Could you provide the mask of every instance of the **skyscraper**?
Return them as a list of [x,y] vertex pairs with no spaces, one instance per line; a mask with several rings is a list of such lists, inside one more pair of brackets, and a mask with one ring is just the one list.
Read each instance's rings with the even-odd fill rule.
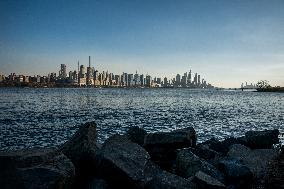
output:
[[80,68],[78,80],[78,84],[81,86],[82,85],[86,85],[86,75],[85,77],[86,73],[84,65],[81,65]]
[[80,68],[79,74],[79,78],[85,78],[86,71],[84,65],[81,65]]
[[192,79],[191,70],[190,71],[188,74],[187,81],[187,85],[190,86],[191,86]]
[[123,86],[128,86],[128,74],[127,73],[123,73]]
[[182,75],[181,83],[182,87],[186,87],[187,83],[187,73],[184,73],[183,77]]
[[146,82],[145,80],[146,86],[147,87],[151,87],[151,76],[150,75],[146,75],[146,80],[145,78]]
[[161,84],[161,78],[157,78],[156,82],[157,84]]
[[193,85],[194,83],[195,88],[197,85],[197,73],[195,73],[194,80]]
[[94,72],[94,68],[91,67],[91,58],[89,55],[89,66],[87,68],[86,81],[86,85],[88,85],[89,86],[94,84],[93,80]]
[[181,78],[180,74],[177,74],[176,76],[175,85],[178,86],[179,86],[181,82]]
[[134,76],[134,84],[136,87],[139,83],[139,76],[137,72],[137,70]]
[[61,64],[61,68],[59,72],[59,78],[62,79],[66,79],[67,75],[66,70],[66,65],[65,64]]
[[145,85],[144,80],[144,75],[142,73],[140,76],[140,86],[144,86]]
[[167,77],[164,77],[164,83],[163,81],[164,87],[166,87],[168,86],[168,81]]
[[129,87],[134,85],[134,78],[133,74],[128,74],[128,85],[126,86],[130,86]]

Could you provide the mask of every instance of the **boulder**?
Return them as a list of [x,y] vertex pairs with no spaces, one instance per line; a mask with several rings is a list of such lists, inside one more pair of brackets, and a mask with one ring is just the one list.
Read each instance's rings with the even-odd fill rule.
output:
[[278,155],[278,151],[273,149],[259,149],[251,150],[248,148],[242,145],[237,144],[232,146],[228,153],[228,157],[233,158],[239,160],[246,166],[250,169],[253,174],[254,178],[261,179],[265,176],[269,162],[273,161]]
[[284,188],[284,154],[283,152],[284,146],[282,146],[282,150],[278,157],[274,160],[268,165],[268,173],[265,177],[265,188],[271,189],[280,188]]
[[226,139],[222,141],[218,141],[217,139],[213,138],[202,143],[201,144],[201,145],[206,146],[211,149],[215,151],[223,154],[224,156],[229,150],[231,145],[238,144],[247,145],[246,141],[242,138],[241,137],[239,138],[229,137],[231,138],[226,138]]
[[219,156],[221,155],[217,152],[211,149],[206,147],[207,146],[199,145],[198,145],[194,148],[191,147],[187,148],[187,149],[199,157],[207,161],[209,161],[215,158],[217,157],[215,156]]
[[188,127],[188,128],[181,129],[170,132],[164,132],[150,133],[145,136],[144,143],[144,148],[148,151],[151,156],[151,159],[165,170],[172,171],[172,169],[174,162],[176,158],[176,149],[178,149],[188,147],[192,147],[196,146],[196,135],[195,131],[192,127]]
[[253,175],[249,168],[246,166],[237,161],[231,160],[224,160],[219,162],[219,168],[225,175],[226,183],[235,186],[235,188],[251,188],[252,181]]
[[144,171],[146,166],[150,159],[150,155],[148,154],[146,150],[139,145],[130,141],[126,136],[114,135],[106,140],[98,154],[98,168],[102,177],[111,184],[116,187],[119,186],[123,187],[136,188],[141,188],[145,184],[145,180]]
[[181,175],[182,177],[189,178],[193,176],[199,171],[201,171],[207,174],[220,181],[220,182],[224,182],[224,178],[221,172],[216,168],[212,165],[206,162],[206,161],[192,153],[189,149],[182,149],[178,151],[176,163],[176,170],[177,174]]
[[276,129],[274,130],[255,131],[249,131],[245,133],[245,135],[248,145],[251,149],[261,149],[272,148],[273,144],[278,144],[279,142],[279,137],[278,139],[279,131],[280,130]]
[[73,163],[75,166],[77,175],[88,175],[93,173],[89,173],[94,169],[95,165],[94,164],[95,162],[96,152],[98,149],[98,147],[96,143],[97,135],[96,130],[96,126],[95,122],[89,122],[79,127],[78,131],[64,144],[62,146],[60,149]]
[[70,160],[66,156],[60,152],[54,149],[31,149],[27,150],[21,150],[10,152],[0,152],[0,185],[2,189],[9,188],[23,188],[36,189],[47,188],[51,189],[60,188],[70,188],[72,182],[75,175],[75,170],[74,166]]
[[194,179],[194,181],[197,183],[198,187],[198,189],[224,189],[226,188],[224,184],[212,177],[201,171],[199,171],[195,174]]
[[93,178],[91,179],[87,182],[86,182],[84,187],[80,187],[80,188],[87,189],[110,189],[110,187],[108,185],[106,181],[100,178]]
[[243,145],[239,144],[235,144],[234,146],[233,144],[227,154],[229,157],[234,158],[240,159],[245,158],[245,156],[251,152],[251,149]]
[[204,145],[198,145],[194,148],[190,147],[191,148],[186,148],[196,155],[201,158],[205,160],[209,163],[215,166],[217,166],[221,158],[222,159],[223,159],[223,155],[222,154],[211,149],[208,146]]
[[107,181],[112,188],[156,188],[165,189],[170,188],[174,189],[185,188],[193,188],[194,184],[191,182],[181,177],[174,175],[163,170],[155,164],[150,160],[150,156],[144,148],[137,144],[132,142],[125,136],[118,135],[114,135],[109,138],[103,145],[98,154],[98,168],[101,174],[101,177]]
[[144,138],[147,133],[144,129],[137,126],[133,126],[135,127],[130,127],[126,133],[127,136],[130,141],[131,139],[131,141],[140,145],[143,146],[144,142]]
[[161,169],[155,164],[151,162],[149,162],[146,167],[145,172],[145,189],[189,189],[187,188],[193,189],[197,189],[197,185],[190,179],[186,179],[168,172]]
[[196,135],[195,131],[193,127],[187,127],[187,128],[175,130],[171,132],[162,132],[150,133],[145,136],[145,141],[144,139],[145,145],[144,143],[145,146],[154,145],[166,145],[174,147],[177,149],[178,148],[182,148],[186,147],[195,146],[196,144]]

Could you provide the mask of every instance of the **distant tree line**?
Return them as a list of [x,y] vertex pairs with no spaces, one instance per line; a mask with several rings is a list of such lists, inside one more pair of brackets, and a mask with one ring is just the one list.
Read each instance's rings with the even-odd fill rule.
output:
[[284,92],[284,87],[276,86],[277,87],[272,87],[267,80],[260,80],[262,81],[258,81],[256,85],[257,87],[257,91],[260,92]]

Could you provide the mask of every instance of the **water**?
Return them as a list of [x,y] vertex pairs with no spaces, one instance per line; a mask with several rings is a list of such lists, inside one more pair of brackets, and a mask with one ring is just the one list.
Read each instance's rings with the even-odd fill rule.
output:
[[197,132],[199,142],[212,137],[223,139],[228,136],[242,136],[246,130],[257,130],[278,128],[282,133],[284,129],[284,93],[258,93],[254,92],[203,90],[177,89],[101,89],[87,88],[66,89],[62,88],[58,89],[52,88],[33,89],[27,88],[0,88],[0,150],[16,149],[33,147],[56,146],[65,142],[77,129],[80,124],[89,121],[96,120],[98,127],[98,133],[99,141],[102,142],[111,135],[117,133],[124,133],[128,127],[135,126],[143,127],[149,132],[164,131],[168,131],[189,126],[193,126]]

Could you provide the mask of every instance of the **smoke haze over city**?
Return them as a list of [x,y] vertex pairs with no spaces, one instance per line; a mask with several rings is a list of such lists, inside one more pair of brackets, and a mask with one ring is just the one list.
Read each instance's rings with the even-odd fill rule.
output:
[[8,74],[12,73],[34,75],[38,74],[45,75],[52,72],[58,72],[61,64],[67,64],[67,71],[76,70],[78,61],[86,66],[88,65],[88,56],[92,56],[92,66],[99,71],[107,71],[118,74],[125,72],[132,73],[138,72],[155,76],[173,78],[178,73],[182,74],[191,70],[198,73],[216,87],[240,87],[242,82],[254,83],[263,79],[268,80],[271,85],[284,85],[283,75],[284,71],[284,1],[276,0],[269,1],[263,0],[253,1],[187,1],[183,0],[173,1],[162,0],[144,1],[135,0],[131,1],[44,1],[0,1],[0,74]]

